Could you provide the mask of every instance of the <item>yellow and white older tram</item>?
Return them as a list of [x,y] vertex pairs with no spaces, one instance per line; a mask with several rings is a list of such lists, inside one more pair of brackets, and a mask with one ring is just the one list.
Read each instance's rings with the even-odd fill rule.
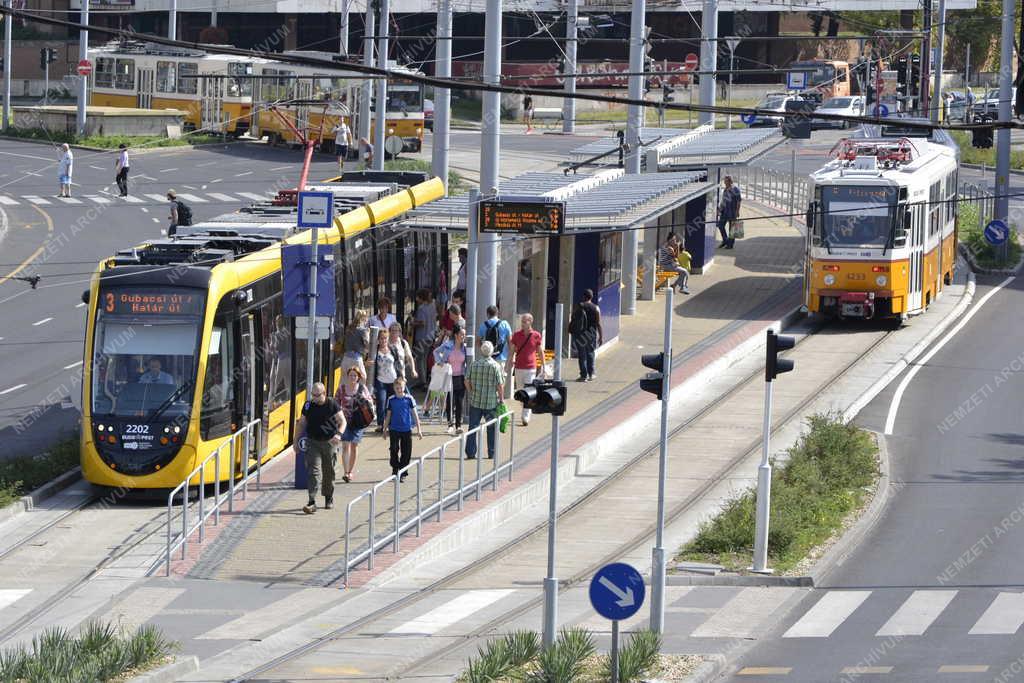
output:
[[179,109],[186,112],[184,124],[187,130],[201,129],[216,133],[243,134],[250,128],[253,96],[253,74],[265,60],[244,57],[207,54],[203,51],[170,47],[138,41],[122,41],[91,49],[89,55],[94,64],[91,87],[90,105],[152,109]]
[[924,311],[953,278],[956,254],[957,148],[922,137],[843,138],[832,150],[832,161],[811,176],[815,189],[807,214],[807,237],[805,271],[805,303],[809,313],[842,318],[907,317]]

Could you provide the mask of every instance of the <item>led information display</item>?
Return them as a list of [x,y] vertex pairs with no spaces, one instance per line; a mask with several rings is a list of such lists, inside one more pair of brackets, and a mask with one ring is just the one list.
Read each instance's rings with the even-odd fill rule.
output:
[[142,316],[185,315],[202,315],[205,297],[202,291],[189,289],[159,290],[148,288],[118,288],[101,291],[101,308],[104,313],[112,315],[138,315]]
[[550,235],[561,234],[564,230],[564,219],[565,207],[564,202],[549,202],[494,200],[484,200],[479,203],[479,228],[482,233],[498,233],[505,234]]

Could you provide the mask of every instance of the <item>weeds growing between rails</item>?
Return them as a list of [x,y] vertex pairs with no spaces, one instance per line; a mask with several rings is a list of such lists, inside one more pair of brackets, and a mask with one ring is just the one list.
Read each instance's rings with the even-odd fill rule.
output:
[[11,127],[3,134],[7,136],[48,142],[57,145],[64,143],[82,146],[116,150],[121,143],[130,148],[149,147],[169,147],[207,144],[224,142],[225,138],[219,135],[196,134],[175,138],[160,136],[127,136],[123,135],[101,136],[80,136],[71,133],[51,131],[39,128],[20,129]]

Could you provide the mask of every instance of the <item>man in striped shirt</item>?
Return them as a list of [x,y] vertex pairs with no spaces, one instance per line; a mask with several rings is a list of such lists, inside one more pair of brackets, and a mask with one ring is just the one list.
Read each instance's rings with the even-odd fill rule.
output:
[[[466,459],[475,459],[477,450],[476,435],[473,430],[483,422],[497,418],[497,408],[503,397],[504,373],[501,366],[492,356],[494,349],[492,342],[484,341],[480,346],[480,356],[467,367],[465,374],[465,383],[469,407],[468,418],[468,435],[466,441]],[[488,458],[494,459],[495,449],[495,424],[487,427],[487,442]]]
[[118,157],[115,163],[116,172],[116,183],[120,192],[120,197],[128,197],[128,191],[129,158],[126,145],[123,143],[119,145],[119,152]]

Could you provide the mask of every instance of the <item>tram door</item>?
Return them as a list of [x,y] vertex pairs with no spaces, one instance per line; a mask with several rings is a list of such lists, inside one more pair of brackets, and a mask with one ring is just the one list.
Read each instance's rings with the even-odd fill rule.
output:
[[152,108],[152,102],[154,87],[154,69],[138,69],[138,107],[144,109]]
[[[262,408],[259,404],[262,398],[261,393],[257,391],[257,378],[263,375],[257,365],[257,341],[254,314],[244,314],[240,321],[239,387],[239,395],[241,414],[238,429],[255,419],[265,417]],[[253,458],[259,457],[261,450],[261,444],[266,443],[265,437],[267,428],[266,420],[263,419],[258,435],[250,439],[248,457]]]
[[924,274],[923,262],[925,230],[925,211],[923,205],[914,205],[912,209],[914,217],[911,238],[908,295],[908,311],[916,310],[922,308],[922,286]]
[[223,130],[223,114],[224,110],[223,103],[226,79],[222,78],[200,78],[202,96],[201,101],[201,127],[205,130],[219,132]]

